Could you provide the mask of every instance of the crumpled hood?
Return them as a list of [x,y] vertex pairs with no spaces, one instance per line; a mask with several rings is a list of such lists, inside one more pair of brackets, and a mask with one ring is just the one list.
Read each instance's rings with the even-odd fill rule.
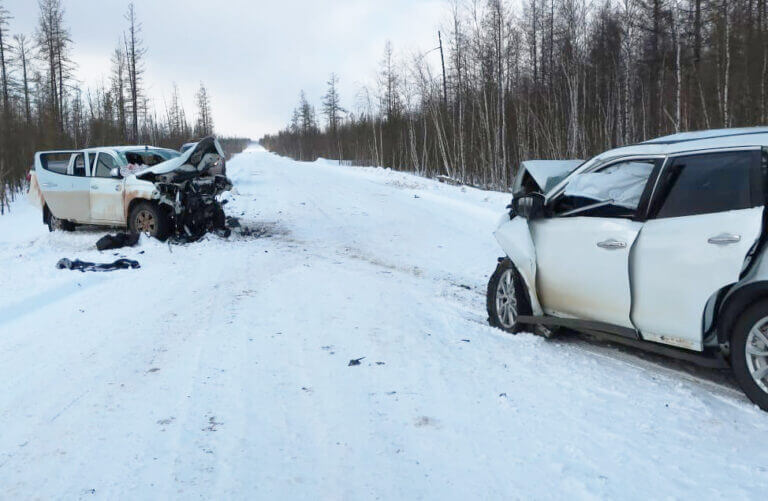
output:
[[[223,161],[225,157],[224,151],[216,138],[211,136],[203,139],[194,147],[177,157],[133,173],[138,177],[148,174],[163,175],[179,170],[184,166],[190,166],[201,171],[207,165],[201,162],[201,161],[206,154],[218,154]],[[183,170],[189,170],[189,167]]]
[[572,171],[577,167],[583,163],[583,160],[530,160],[522,162],[521,168],[527,171],[533,178],[542,190],[546,190],[548,181],[557,177],[563,177]]

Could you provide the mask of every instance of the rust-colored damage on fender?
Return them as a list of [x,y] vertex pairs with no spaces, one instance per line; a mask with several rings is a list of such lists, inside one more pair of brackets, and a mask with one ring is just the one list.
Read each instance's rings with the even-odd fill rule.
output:
[[128,220],[130,207],[132,202],[137,199],[141,199],[151,201],[153,200],[152,193],[147,191],[146,189],[133,188],[131,189],[126,189],[124,192],[124,203],[123,207],[124,211],[124,220],[126,225],[128,225]]
[[31,204],[41,209],[45,206],[45,202],[42,191],[40,189],[37,177],[35,172],[31,172],[30,179],[30,185],[28,193],[28,199]]

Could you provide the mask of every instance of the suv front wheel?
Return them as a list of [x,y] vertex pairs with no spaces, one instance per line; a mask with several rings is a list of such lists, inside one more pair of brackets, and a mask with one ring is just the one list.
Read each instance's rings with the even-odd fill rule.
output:
[[488,320],[491,325],[511,333],[518,333],[524,327],[517,321],[519,314],[529,314],[529,309],[522,278],[509,259],[501,259],[496,269],[489,280],[487,292],[487,304]]
[[731,337],[731,346],[730,353],[732,369],[738,383],[749,399],[762,409],[768,412],[768,298],[756,302],[745,310],[735,324]]

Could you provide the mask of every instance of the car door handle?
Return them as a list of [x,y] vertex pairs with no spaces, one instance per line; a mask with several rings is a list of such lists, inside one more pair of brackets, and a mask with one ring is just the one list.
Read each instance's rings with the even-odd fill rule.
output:
[[610,239],[597,243],[598,247],[609,250],[615,250],[622,249],[626,248],[626,243],[624,242],[613,239]]
[[56,183],[42,183],[41,186],[45,188],[54,188],[58,186]]
[[712,237],[708,239],[708,243],[715,245],[727,245],[740,242],[741,238],[740,235],[727,233],[723,233]]

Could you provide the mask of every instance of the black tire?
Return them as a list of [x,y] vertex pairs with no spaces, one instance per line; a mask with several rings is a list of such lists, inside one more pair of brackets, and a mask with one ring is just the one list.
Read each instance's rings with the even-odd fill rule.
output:
[[505,321],[505,317],[498,311],[497,304],[497,296],[499,292],[500,284],[501,280],[509,276],[513,283],[514,298],[516,305],[517,315],[529,315],[531,311],[530,305],[522,277],[509,259],[501,259],[496,269],[490,278],[487,290],[487,299],[486,303],[487,307],[488,319],[490,325],[514,334],[523,330],[526,326],[515,321],[513,322]]
[[46,204],[43,210],[43,219],[46,223],[50,232],[59,231],[63,231],[70,232],[75,231],[76,225],[69,221],[56,218],[50,211]]
[[214,229],[226,229],[226,216],[222,206],[217,204],[213,209],[212,224]]
[[[737,382],[749,399],[763,410],[768,412],[768,391],[760,387],[751,374],[748,365],[748,356],[746,352],[750,331],[759,321],[768,317],[768,299],[763,299],[755,302],[743,312],[735,323],[731,334],[730,353],[731,366]],[[764,386],[768,387],[768,377],[762,379]]]
[[170,222],[167,213],[160,208],[157,204],[147,201],[143,201],[136,204],[131,210],[129,216],[128,225],[130,232],[140,234],[142,233],[162,241],[166,240],[170,233]]

